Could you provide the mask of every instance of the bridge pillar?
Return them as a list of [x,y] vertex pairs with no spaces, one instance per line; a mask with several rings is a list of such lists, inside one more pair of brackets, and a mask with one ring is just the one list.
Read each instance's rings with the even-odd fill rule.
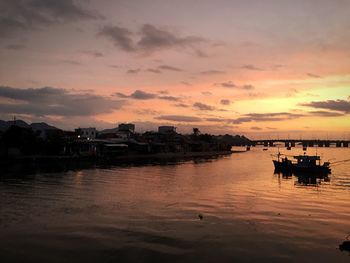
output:
[[341,147],[341,142],[336,142],[336,147]]
[[291,147],[295,147],[295,142],[291,142]]
[[348,142],[343,142],[343,147],[348,147],[349,143],[348,145]]
[[289,147],[290,146],[289,142],[285,142],[285,147]]
[[313,142],[309,142],[308,145],[310,147],[314,147],[314,143]]
[[273,147],[274,146],[273,142],[270,141],[269,143],[269,147]]
[[324,143],[322,142],[318,142],[318,147],[324,147]]
[[325,147],[330,147],[330,142],[325,142]]

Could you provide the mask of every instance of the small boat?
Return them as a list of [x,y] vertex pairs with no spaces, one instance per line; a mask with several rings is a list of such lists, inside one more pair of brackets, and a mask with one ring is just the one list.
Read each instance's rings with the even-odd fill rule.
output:
[[291,147],[289,146],[285,149],[290,150],[291,150]]
[[269,149],[267,148],[263,148],[263,151],[267,151]]
[[250,151],[250,146],[247,146],[246,149],[246,151]]
[[323,175],[331,173],[330,162],[324,162],[322,165],[320,156],[316,155],[314,156],[310,156],[305,154],[303,155],[293,156],[294,160],[289,160],[287,157],[281,158],[282,154],[278,153],[277,156],[277,160],[273,160],[274,165],[276,171],[287,172],[291,173],[314,174],[323,174]]

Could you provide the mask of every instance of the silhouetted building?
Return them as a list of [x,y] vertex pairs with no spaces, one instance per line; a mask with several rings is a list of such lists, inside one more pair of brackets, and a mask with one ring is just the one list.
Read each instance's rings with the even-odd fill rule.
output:
[[133,133],[135,132],[135,124],[129,123],[121,123],[123,124],[119,124],[118,127],[118,131],[124,132],[128,132]]
[[158,128],[158,132],[162,134],[176,133],[176,127],[172,126],[159,126]]
[[97,135],[97,131],[96,128],[90,127],[88,128],[79,128],[75,130],[78,135],[79,138],[91,139],[95,139]]

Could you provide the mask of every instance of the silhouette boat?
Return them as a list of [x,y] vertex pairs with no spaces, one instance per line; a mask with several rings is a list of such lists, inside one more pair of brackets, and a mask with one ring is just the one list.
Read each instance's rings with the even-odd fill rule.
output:
[[[284,155],[277,153],[277,160],[273,160],[274,165],[276,171],[287,172],[285,173],[306,174],[321,174],[326,175],[331,173],[330,163],[325,161],[322,165],[320,156],[316,155],[312,156],[304,154],[304,155],[293,156],[293,160],[288,159],[288,157]],[[281,156],[285,156],[286,157],[281,157]]]

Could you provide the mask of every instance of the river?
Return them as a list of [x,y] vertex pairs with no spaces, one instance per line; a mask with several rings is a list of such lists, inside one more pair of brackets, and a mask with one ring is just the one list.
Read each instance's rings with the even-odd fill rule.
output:
[[[0,176],[0,262],[271,262],[350,262],[349,252],[341,251],[337,248],[350,233],[350,162],[332,167],[332,174],[327,178],[302,180],[294,176],[275,175],[270,155],[277,152],[277,148],[270,148],[266,151],[254,146],[251,151],[213,159],[197,159],[192,161],[101,167],[54,172],[42,172],[26,175],[20,173]],[[317,148],[318,153],[326,160],[336,161],[350,158],[350,148]],[[281,148],[282,153],[301,154],[303,149],[293,148],[291,152]],[[317,149],[309,147],[308,153],[313,155]]]

